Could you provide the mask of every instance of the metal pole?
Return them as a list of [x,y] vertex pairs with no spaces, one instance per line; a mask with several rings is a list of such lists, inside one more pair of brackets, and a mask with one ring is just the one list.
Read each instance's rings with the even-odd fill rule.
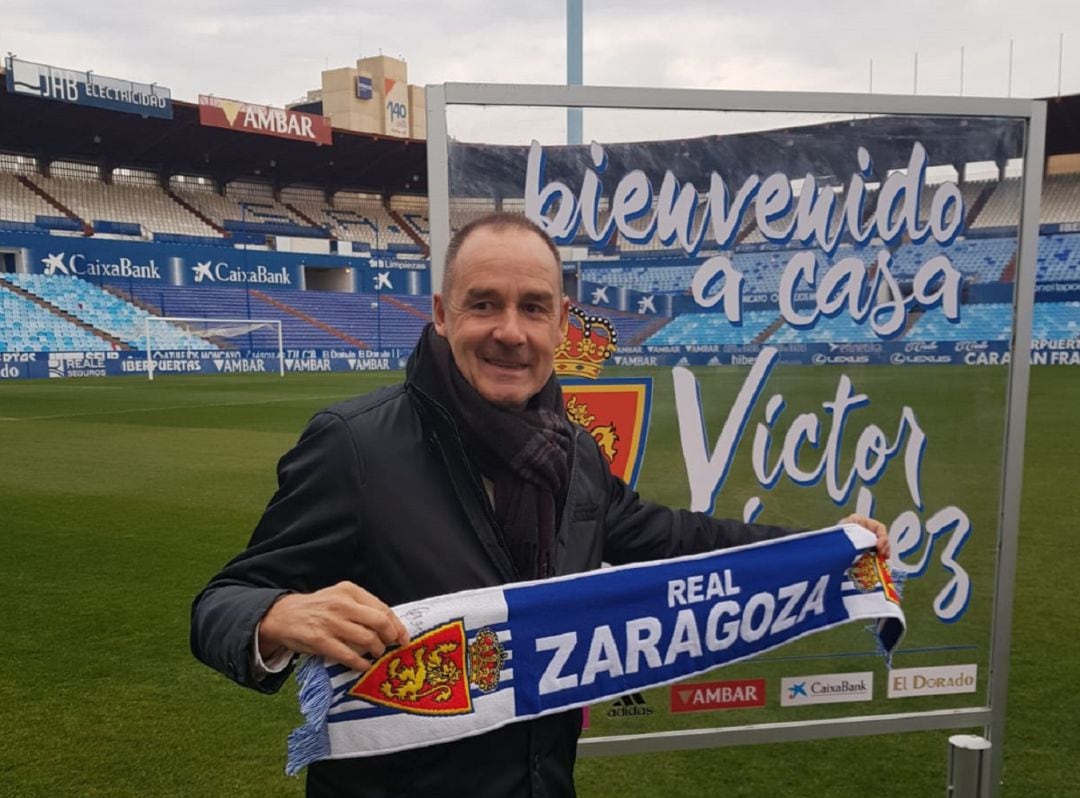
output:
[[[592,108],[616,108],[625,109],[775,112],[780,105],[789,113],[874,114],[933,116],[999,116],[1029,120],[1032,106],[1030,101],[999,98],[958,98],[954,96],[868,95],[853,93],[805,92],[776,92],[597,86],[568,87],[564,85],[448,83],[434,85],[433,90],[439,90],[437,101],[428,103],[429,108],[445,113],[446,105],[490,105],[564,108],[568,105]],[[443,155],[443,146],[432,148],[429,122],[428,154]],[[446,169],[439,158],[433,163],[429,156],[429,184],[432,169]],[[439,186],[449,186],[448,175],[440,178]],[[445,123],[439,129],[445,131]]]
[[425,89],[428,126],[427,160],[429,188],[430,262],[431,294],[438,291],[441,284],[446,249],[450,236],[449,208],[448,203],[450,194],[449,175],[448,136],[446,117],[445,85],[430,85]]
[[147,370],[148,378],[151,382],[154,379],[153,374],[153,365],[151,347],[152,347],[150,333],[150,317],[148,314],[144,319],[146,343]]
[[285,369],[283,345],[283,323],[279,320],[277,327],[279,369],[280,376],[285,377]]
[[960,96],[964,96],[964,58],[965,54],[964,50],[964,46],[961,46],[960,51]]
[[869,61],[869,70],[868,93],[873,95],[873,61],[872,57]]
[[[567,0],[566,8],[567,20],[567,85],[578,86],[583,85],[583,0]],[[583,144],[583,110],[579,108],[567,108],[567,143],[573,145]]]
[[1064,34],[1062,31],[1059,35],[1059,50],[1057,95],[1060,99],[1062,92],[1062,77],[1063,55],[1063,42]]
[[1014,47],[1014,42],[1010,38],[1009,47],[1008,74],[1007,97],[1011,98],[1012,94],[1013,61]]
[[1044,163],[1046,124],[1046,103],[1033,101],[1026,136],[1026,149],[1023,168],[1023,191],[1017,265],[1014,288],[1012,341],[1007,389],[1006,420],[1003,453],[1003,469],[1000,495],[998,557],[994,591],[993,626],[990,651],[989,700],[991,718],[988,737],[995,744],[984,763],[991,796],[1000,794],[1010,655],[1025,440],[1034,300],[1037,264],[1040,200]]
[[985,758],[985,752],[991,748],[991,743],[984,738],[972,735],[954,735],[949,738],[949,747],[946,798],[987,798],[990,793],[984,779],[983,762]]
[[918,54],[917,50],[914,54],[913,83],[913,94],[918,95]]

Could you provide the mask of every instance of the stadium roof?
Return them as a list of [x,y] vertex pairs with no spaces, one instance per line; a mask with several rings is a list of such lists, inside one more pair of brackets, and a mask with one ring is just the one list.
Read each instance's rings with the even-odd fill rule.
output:
[[[0,152],[19,153],[47,160],[71,160],[144,169],[159,173],[207,176],[224,183],[239,179],[266,180],[278,186],[309,186],[330,191],[344,189],[373,191],[383,194],[427,194],[426,142],[334,130],[332,147],[200,125],[198,105],[173,101],[174,119],[158,119],[9,93],[0,79]],[[959,127],[955,119],[925,118],[915,125],[905,117],[875,117],[769,131],[636,144],[604,145],[610,162],[603,180],[606,192],[627,169],[641,168],[657,185],[665,169],[671,168],[679,179],[705,188],[714,169],[731,183],[744,179],[748,171],[779,170],[795,178],[810,172],[823,178],[834,174],[841,183],[853,171],[857,144],[870,149],[878,174],[906,166],[916,139],[927,145],[931,164],[959,164],[976,161],[1002,162],[1023,154],[1021,127],[999,119],[969,118]],[[463,196],[521,196],[527,148],[476,144],[455,144],[451,165],[452,194]],[[1080,152],[1080,94],[1048,99],[1047,156]],[[547,146],[546,180],[563,179],[578,187],[584,169],[591,167],[587,147]]]
[[0,151],[28,155],[49,160],[69,160],[144,169],[160,173],[205,176],[225,182],[242,178],[267,180],[279,186],[309,186],[332,190],[367,190],[386,194],[427,192],[425,142],[369,135],[334,129],[332,147],[200,125],[198,105],[173,101],[174,116],[172,120],[152,118],[10,93],[0,79]]

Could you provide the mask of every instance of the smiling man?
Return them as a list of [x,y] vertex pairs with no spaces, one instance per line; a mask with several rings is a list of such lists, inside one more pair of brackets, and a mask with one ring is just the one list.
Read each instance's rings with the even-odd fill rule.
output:
[[[783,535],[787,529],[718,519],[647,502],[613,475],[592,436],[567,420],[554,370],[554,351],[566,329],[568,301],[562,293],[559,253],[541,229],[520,215],[494,214],[472,222],[455,235],[449,247],[442,291],[434,297],[434,324],[427,325],[408,363],[405,383],[361,396],[316,414],[294,448],[278,463],[278,486],[246,549],[228,564],[194,600],[190,643],[197,658],[243,685],[268,693],[280,688],[299,654],[320,655],[363,673],[389,647],[409,640],[405,627],[389,606],[468,589],[586,571],[600,566],[691,554]],[[317,761],[308,768],[307,793],[313,796],[573,796],[573,772],[581,715],[577,710],[524,721],[455,742],[381,756]],[[865,518],[850,518],[878,534],[880,552],[888,554],[884,526]]]
[[558,253],[549,240],[528,227],[504,222],[502,226],[492,224],[479,226],[464,237],[459,235],[448,251],[443,291],[434,297],[435,331],[449,341],[455,365],[461,374],[486,401],[505,408],[521,409],[551,378],[555,350],[566,332],[569,301],[562,293]]

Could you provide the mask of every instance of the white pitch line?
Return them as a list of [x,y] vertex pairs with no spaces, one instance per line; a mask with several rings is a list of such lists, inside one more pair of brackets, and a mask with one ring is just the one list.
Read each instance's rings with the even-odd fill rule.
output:
[[256,401],[229,402],[202,404],[192,404],[135,408],[67,414],[61,414],[21,417],[0,417],[0,421],[26,421],[70,419],[124,414],[220,407],[252,406],[265,404],[316,399],[325,399],[346,398],[354,394],[344,394],[296,396]]

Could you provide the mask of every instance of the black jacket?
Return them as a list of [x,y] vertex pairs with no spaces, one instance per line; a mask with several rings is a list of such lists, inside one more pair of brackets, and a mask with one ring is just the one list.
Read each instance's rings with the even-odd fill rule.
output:
[[[278,462],[278,487],[244,552],[229,563],[196,598],[192,610],[191,647],[197,658],[240,684],[268,693],[279,689],[288,672],[256,681],[252,661],[255,626],[274,600],[284,592],[310,592],[348,579],[391,605],[462,590],[504,584],[519,579],[501,540],[484,487],[467,457],[451,417],[414,383],[408,382],[347,401],[315,415],[294,448]],[[572,796],[572,773],[580,724],[579,710],[515,724],[458,742],[385,756],[317,762],[308,768],[308,795],[359,796]],[[576,427],[568,491],[556,538],[555,571],[561,575],[596,569],[603,561],[615,564],[689,554],[785,534],[785,529],[720,520],[647,502],[610,473],[609,465],[589,433]]]

